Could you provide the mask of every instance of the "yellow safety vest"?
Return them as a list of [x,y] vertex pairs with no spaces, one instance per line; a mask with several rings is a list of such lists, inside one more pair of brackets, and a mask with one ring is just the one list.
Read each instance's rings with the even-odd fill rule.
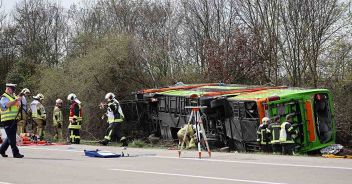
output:
[[[286,125],[291,123],[285,122],[281,124],[280,137],[280,143],[294,143],[294,141],[292,139],[291,135],[288,135],[288,132],[286,130]],[[288,131],[289,131],[294,128],[292,127],[290,127]]]
[[[12,120],[15,120],[17,116],[19,109],[18,105],[14,105],[10,107],[3,111],[2,109],[1,112],[1,122]],[[15,101],[16,99],[16,97],[13,97],[9,95],[6,93],[4,93],[3,96],[9,99],[9,102]]]
[[56,105],[53,111],[53,125],[56,126],[60,123],[63,123],[63,117],[61,109],[58,107]]

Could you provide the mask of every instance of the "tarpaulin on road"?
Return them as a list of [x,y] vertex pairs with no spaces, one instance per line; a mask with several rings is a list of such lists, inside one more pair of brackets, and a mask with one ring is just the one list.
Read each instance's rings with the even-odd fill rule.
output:
[[84,150],[85,156],[91,157],[104,158],[115,158],[123,156],[120,154],[118,154],[106,151],[102,151],[97,149],[98,150]]

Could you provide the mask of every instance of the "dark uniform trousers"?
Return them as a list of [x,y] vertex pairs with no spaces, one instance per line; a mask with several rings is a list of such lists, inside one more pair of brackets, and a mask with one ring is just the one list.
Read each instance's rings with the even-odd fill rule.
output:
[[294,143],[282,143],[282,154],[287,155],[293,155],[293,153],[295,145]]
[[17,124],[17,120],[8,120],[10,121],[5,121],[1,123],[4,125],[4,129],[7,135],[7,137],[3,142],[0,148],[0,153],[4,154],[10,145],[12,150],[13,155],[17,155],[19,154],[19,150],[16,144],[16,140]]

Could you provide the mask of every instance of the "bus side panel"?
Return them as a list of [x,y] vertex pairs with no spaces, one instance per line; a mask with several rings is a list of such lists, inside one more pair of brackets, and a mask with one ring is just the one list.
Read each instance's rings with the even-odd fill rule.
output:
[[312,105],[310,101],[306,101],[305,104],[306,115],[307,125],[309,137],[309,141],[311,142],[315,142],[316,140],[315,128],[314,123],[312,107]]

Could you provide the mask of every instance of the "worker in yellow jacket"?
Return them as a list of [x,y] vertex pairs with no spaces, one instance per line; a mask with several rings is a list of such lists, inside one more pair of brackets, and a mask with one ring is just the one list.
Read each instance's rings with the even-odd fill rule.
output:
[[63,101],[61,99],[57,99],[56,102],[56,104],[53,111],[53,126],[55,134],[54,137],[55,140],[59,140],[59,141],[63,139],[62,127],[63,125],[63,117],[61,108],[62,108]]
[[[183,128],[180,129],[177,133],[178,138],[179,142],[179,147],[181,148],[183,140],[184,141],[186,145],[186,149],[194,148],[195,146],[195,142],[194,135],[195,137],[195,132],[192,125],[185,124]],[[184,136],[186,132],[187,129],[187,133],[185,140],[184,140]],[[188,131],[187,128],[187,126],[188,127]]]
[[33,97],[33,100],[30,106],[31,107],[32,117],[36,124],[34,130],[34,134],[38,135],[40,140],[44,140],[44,128],[46,124],[46,112],[44,107],[42,104],[42,103],[44,99],[44,95],[40,93]]
[[28,98],[30,94],[30,90],[28,88],[24,88],[19,94],[22,98],[21,98],[19,110],[20,111],[18,117],[19,120],[17,126],[18,126],[17,130],[17,134],[20,135],[23,133],[26,133],[26,123],[29,118],[29,108],[27,102]]

